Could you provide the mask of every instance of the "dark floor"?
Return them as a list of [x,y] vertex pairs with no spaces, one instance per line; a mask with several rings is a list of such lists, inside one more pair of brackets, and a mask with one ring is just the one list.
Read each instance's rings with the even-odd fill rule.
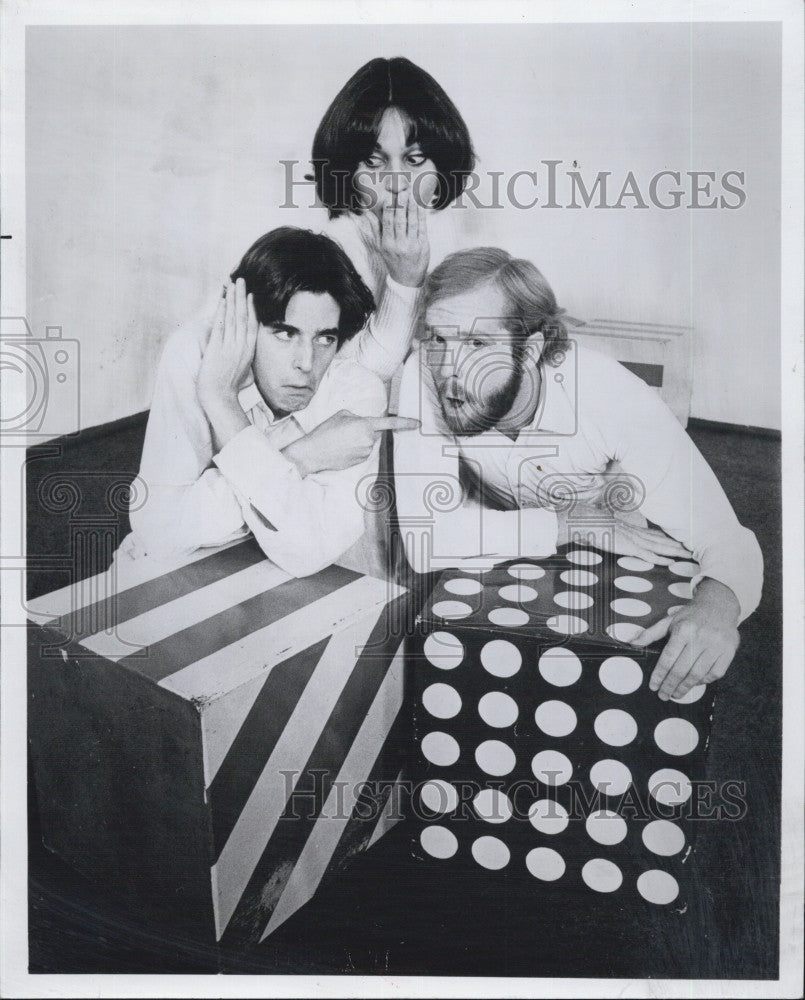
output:
[[[702,825],[694,861],[700,890],[685,915],[658,911],[649,925],[608,898],[587,910],[539,901],[521,885],[488,878],[447,884],[438,869],[410,860],[407,831],[402,823],[376,845],[358,866],[328,876],[317,896],[250,955],[218,954],[138,922],[119,900],[110,901],[41,847],[34,797],[30,806],[30,971],[35,972],[229,972],[724,978],[776,978],[778,961],[781,713],[781,619],[780,444],[774,438],[697,428],[691,434],[723,484],[741,521],[756,532],[765,557],[766,579],[761,607],[742,628],[742,647],[720,687],[710,746],[709,778],[744,782],[747,811],[740,820]],[[77,511],[53,500],[55,481],[46,477],[73,471],[85,502],[82,523],[111,540],[124,534],[128,523],[116,512],[113,485],[136,471],[144,424],[136,421],[117,428],[113,436],[83,440],[56,456],[34,451],[28,477],[29,554],[35,559],[28,586],[31,597],[63,585],[71,572],[79,570],[74,542]]]

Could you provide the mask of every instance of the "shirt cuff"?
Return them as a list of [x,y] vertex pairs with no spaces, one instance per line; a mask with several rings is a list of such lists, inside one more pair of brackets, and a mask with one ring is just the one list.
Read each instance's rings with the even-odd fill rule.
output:
[[261,513],[273,523],[272,511],[267,509],[267,499],[277,497],[277,507],[281,509],[283,493],[282,481],[296,474],[296,466],[286,458],[282,454],[257,427],[252,425],[242,430],[231,439],[213,459],[217,467],[236,492],[244,497]]
[[707,552],[700,562],[700,572],[691,578],[691,588],[692,594],[703,578],[711,578],[723,584],[733,592],[740,606],[739,624],[756,610],[762,596],[763,574],[763,557],[755,536],[747,529],[742,529],[739,536],[733,536],[720,544],[715,552]]
[[387,275],[386,278],[386,284],[389,289],[393,291],[399,296],[411,302],[412,302],[419,296],[422,291],[423,286],[413,286],[403,285]]

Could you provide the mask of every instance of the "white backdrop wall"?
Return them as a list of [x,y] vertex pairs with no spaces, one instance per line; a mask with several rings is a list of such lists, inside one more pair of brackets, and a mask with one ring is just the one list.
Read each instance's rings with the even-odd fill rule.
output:
[[[256,237],[278,224],[321,225],[324,212],[316,208],[280,209],[285,199],[284,159],[301,161],[295,177],[307,170],[313,133],[330,100],[356,68],[373,56],[405,55],[435,75],[467,120],[482,171],[537,170],[539,186],[547,182],[543,160],[561,160],[560,180],[575,162],[588,188],[599,171],[611,171],[612,202],[632,170],[646,200],[649,179],[659,171],[743,171],[746,202],[736,210],[681,208],[617,209],[454,210],[451,221],[464,245],[491,241],[537,262],[572,315],[692,326],[693,416],[779,429],[779,352],[780,34],[775,24],[619,25],[29,28],[26,42],[28,315],[37,336],[50,324],[82,343],[81,427],[93,426],[147,408],[161,346],[170,331],[198,309]],[[516,188],[522,201],[547,193],[525,182]],[[311,189],[299,188],[296,200],[310,207]],[[570,202],[566,177],[556,199]]]

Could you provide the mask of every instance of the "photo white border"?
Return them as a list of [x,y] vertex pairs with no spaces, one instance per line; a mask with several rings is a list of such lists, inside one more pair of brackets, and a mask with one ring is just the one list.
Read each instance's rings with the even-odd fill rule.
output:
[[[25,316],[25,28],[29,25],[240,24],[503,23],[777,21],[783,24],[782,161],[781,345],[784,627],[782,825],[782,870],[779,980],[649,980],[308,976],[28,975],[27,970],[27,880],[25,730],[25,635],[23,614],[24,573],[2,561],[2,691],[0,697],[0,817],[2,821],[0,888],[3,927],[0,943],[0,995],[12,997],[65,996],[143,997],[384,996],[513,996],[668,997],[681,995],[719,997],[800,997],[803,974],[803,748],[805,690],[802,667],[805,639],[803,632],[803,511],[803,276],[805,269],[803,246],[803,6],[796,0],[757,0],[753,3],[611,0],[605,7],[592,0],[553,2],[442,2],[438,0],[389,0],[381,6],[355,0],[309,0],[295,3],[284,0],[207,0],[75,0],[4,3],[0,7],[0,91],[2,95],[0,160],[2,231],[14,235],[1,246],[2,315]],[[0,543],[3,555],[16,554],[26,526],[19,492],[24,449],[4,447],[0,456],[3,498]],[[759,663],[757,683],[764,683]]]

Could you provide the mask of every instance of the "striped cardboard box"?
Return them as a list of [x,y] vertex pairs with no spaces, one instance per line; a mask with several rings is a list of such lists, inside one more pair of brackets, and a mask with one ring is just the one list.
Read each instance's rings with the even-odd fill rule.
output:
[[409,597],[404,588],[334,565],[307,579],[294,579],[267,560],[252,539],[155,576],[141,573],[140,581],[119,578],[119,568],[38,599],[29,607],[29,739],[34,760],[44,842],[63,859],[116,893],[150,919],[222,942],[261,941],[312,897],[326,870],[374,843],[396,819],[403,678],[401,645]]

